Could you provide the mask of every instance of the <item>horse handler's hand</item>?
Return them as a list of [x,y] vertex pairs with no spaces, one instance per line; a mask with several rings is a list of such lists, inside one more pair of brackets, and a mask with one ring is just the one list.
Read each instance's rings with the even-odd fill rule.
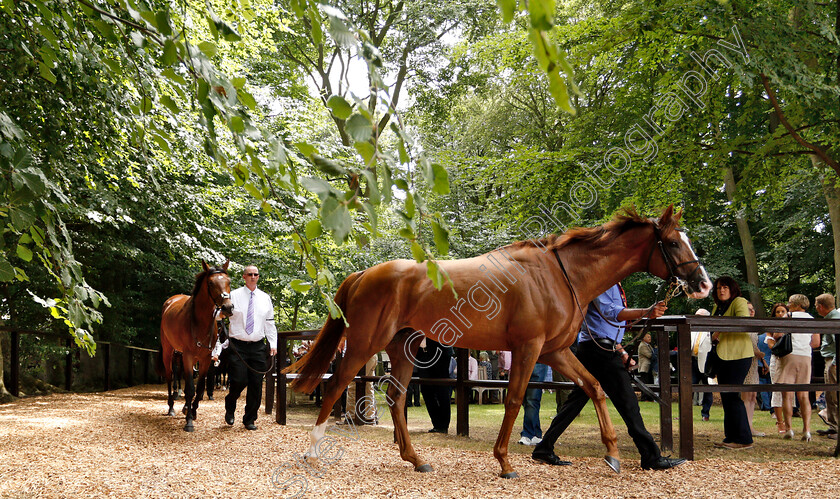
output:
[[667,308],[667,307],[664,301],[660,301],[655,305],[653,309],[648,315],[649,318],[654,319],[663,316]]
[[277,349],[275,348],[271,348],[270,350],[270,354],[272,357],[276,355],[277,351]]
[[636,363],[634,359],[632,357],[628,356],[625,360],[625,368],[629,371],[630,371],[636,368]]

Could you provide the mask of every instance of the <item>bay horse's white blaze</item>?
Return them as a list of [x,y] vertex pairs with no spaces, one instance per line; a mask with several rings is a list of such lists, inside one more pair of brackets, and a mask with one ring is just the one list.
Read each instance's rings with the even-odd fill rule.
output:
[[[694,299],[701,299],[706,298],[711,290],[712,286],[704,267],[701,264],[700,269],[702,280],[699,286],[699,291],[688,293],[688,296]],[[694,260],[699,260],[696,255],[692,247],[690,240],[684,232],[679,232],[679,235],[682,241],[688,248]]]

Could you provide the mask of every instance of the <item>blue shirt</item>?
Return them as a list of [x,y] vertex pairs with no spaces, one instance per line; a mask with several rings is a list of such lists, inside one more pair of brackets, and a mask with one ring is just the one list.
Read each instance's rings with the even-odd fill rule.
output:
[[771,348],[767,344],[765,340],[766,338],[766,333],[763,333],[758,336],[758,347],[760,351],[764,354],[764,359],[769,367],[771,360]]
[[583,325],[578,337],[578,342],[590,341],[591,337],[586,327],[587,324],[593,337],[610,339],[620,343],[623,338],[624,332],[624,328],[614,326],[605,321],[595,310],[596,305],[602,315],[612,323],[624,326],[626,322],[616,319],[620,312],[626,308],[624,304],[619,290],[619,286],[616,284],[600,295],[593,300],[588,309],[585,318],[585,325]]

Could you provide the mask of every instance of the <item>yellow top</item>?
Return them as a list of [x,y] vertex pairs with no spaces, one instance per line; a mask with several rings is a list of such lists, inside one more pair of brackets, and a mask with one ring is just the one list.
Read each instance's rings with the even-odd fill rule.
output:
[[[717,346],[717,354],[723,360],[735,360],[752,357],[754,353],[749,333],[745,332],[721,332],[719,336],[719,343]],[[748,303],[746,299],[742,297],[736,297],[730,304],[728,308],[723,315],[725,317],[749,317]],[[717,304],[715,304],[711,315],[714,316],[717,309]]]

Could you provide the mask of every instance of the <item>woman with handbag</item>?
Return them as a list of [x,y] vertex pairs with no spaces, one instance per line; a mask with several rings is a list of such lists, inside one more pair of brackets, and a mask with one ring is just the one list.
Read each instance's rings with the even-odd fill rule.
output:
[[[748,373],[743,384],[759,384],[759,365],[763,360],[764,355],[758,347],[758,333],[748,333],[750,338],[754,353]],[[742,392],[741,397],[744,403],[751,432],[753,437],[762,437],[766,436],[764,432],[757,431],[754,427],[753,422],[753,417],[758,396],[758,392]],[[755,310],[753,304],[748,302],[748,308],[750,317],[755,317]]]
[[[712,336],[712,342],[716,347],[716,353],[720,360],[717,376],[719,384],[743,384],[754,356],[753,347],[748,332],[715,332]],[[745,406],[738,392],[720,392],[724,415],[724,442],[714,444],[717,447],[731,449],[745,449],[753,447],[753,439]],[[712,316],[737,317],[749,317],[748,302],[741,295],[740,287],[734,279],[728,276],[721,276],[715,281],[713,298],[715,302]]]
[[[791,347],[790,353],[779,357],[779,383],[809,384],[811,376],[811,357],[812,349],[820,345],[820,334],[807,335],[803,334],[776,333],[774,336],[777,342],[787,341],[786,334],[790,337]],[[802,441],[811,441],[810,426],[811,407],[807,391],[796,391],[796,396],[800,404],[800,411],[803,422]],[[810,301],[805,295],[799,294],[790,295],[788,306],[792,318],[814,318],[805,311],[810,305]],[[784,419],[785,431],[782,438],[791,439],[794,435],[791,425],[793,410],[793,392],[784,392],[782,396],[782,406]]]
[[[788,432],[785,426],[782,408],[782,392],[772,392],[771,397],[771,405],[776,421],[777,428],[779,435],[783,435]],[[769,333],[765,335],[765,342],[771,349],[770,374],[772,384],[779,383],[779,358],[772,350],[776,343],[774,335]],[[789,311],[786,304],[781,303],[775,303],[771,309],[770,316],[776,318],[785,318],[789,317]]]

